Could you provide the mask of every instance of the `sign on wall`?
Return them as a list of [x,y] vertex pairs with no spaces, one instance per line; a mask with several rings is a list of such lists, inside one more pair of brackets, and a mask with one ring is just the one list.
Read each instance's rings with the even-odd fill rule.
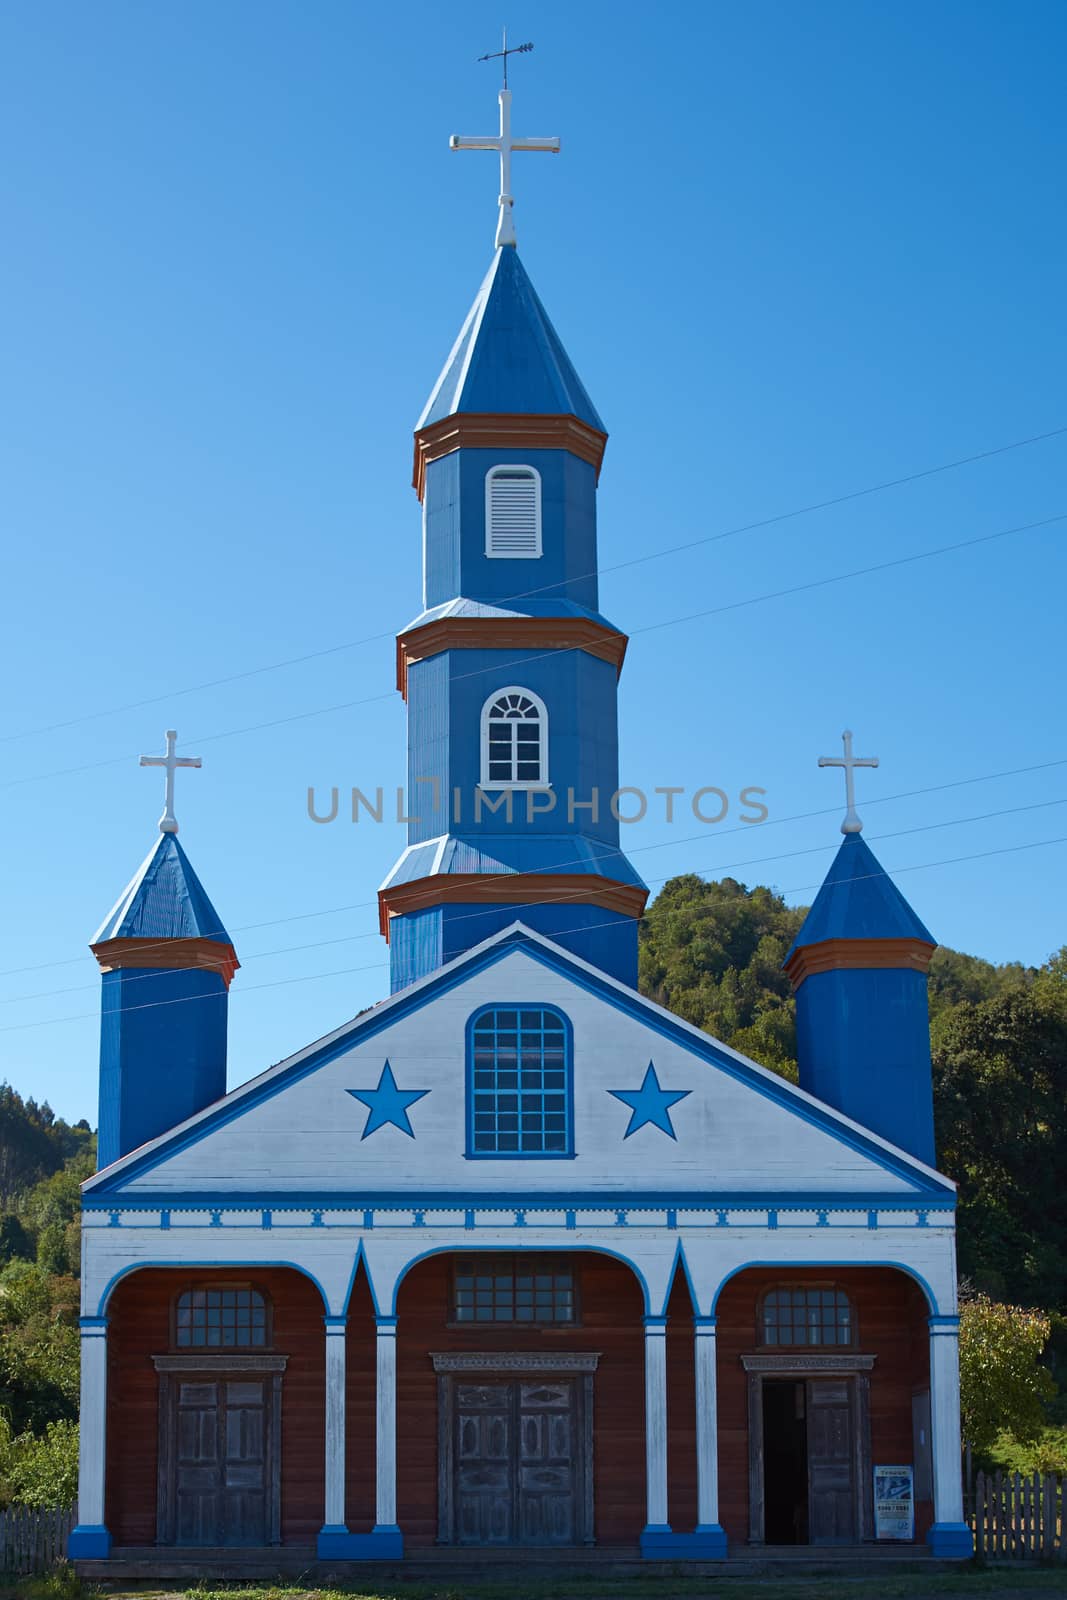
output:
[[874,1466],[874,1518],[876,1539],[910,1541],[914,1539],[914,1496],[913,1467],[909,1465],[893,1466]]

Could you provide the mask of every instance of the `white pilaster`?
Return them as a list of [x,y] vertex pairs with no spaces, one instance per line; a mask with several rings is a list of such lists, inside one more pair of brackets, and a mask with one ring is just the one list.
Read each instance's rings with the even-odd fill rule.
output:
[[395,1531],[397,1527],[396,1500],[396,1317],[381,1317],[376,1322],[377,1383],[376,1434],[377,1444],[377,1471],[376,1532]]
[[646,1317],[644,1322],[646,1467],[646,1532],[669,1532],[668,1509],[666,1342],[666,1317]]
[[698,1525],[702,1528],[717,1528],[719,1523],[718,1487],[716,1325],[713,1318],[697,1318],[694,1325]]
[[325,1317],[325,1491],[324,1520],[326,1531],[341,1532],[346,1530],[345,1511],[346,1431],[346,1319],[342,1317]]
[[71,1557],[89,1559],[106,1557],[110,1552],[110,1537],[105,1522],[107,1387],[107,1318],[83,1317],[80,1326],[81,1382],[80,1403],[78,1524],[70,1535],[68,1550]]
[[934,1523],[927,1540],[935,1555],[966,1558],[974,1551],[971,1530],[964,1520],[962,1481],[959,1376],[959,1318],[954,1316],[932,1316],[929,1320],[930,1348],[931,1438],[934,1508]]

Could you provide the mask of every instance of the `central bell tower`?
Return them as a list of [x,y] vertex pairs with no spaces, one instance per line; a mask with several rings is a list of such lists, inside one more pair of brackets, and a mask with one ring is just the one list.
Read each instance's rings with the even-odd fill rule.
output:
[[[637,925],[648,891],[620,848],[616,795],[618,779],[617,686],[628,639],[598,611],[596,493],[607,433],[512,244],[501,243],[415,430],[414,486],[423,506],[423,610],[397,638],[397,685],[408,706],[408,845],[379,892],[381,928],[390,945],[392,989],[402,989],[517,919],[627,984],[637,984]],[[453,148],[498,148],[500,141],[453,141]],[[551,141],[528,141],[531,148],[551,148]]]

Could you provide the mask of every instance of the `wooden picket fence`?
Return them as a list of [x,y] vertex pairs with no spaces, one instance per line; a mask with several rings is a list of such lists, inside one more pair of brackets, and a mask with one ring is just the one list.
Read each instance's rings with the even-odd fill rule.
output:
[[0,1513],[0,1572],[22,1575],[47,1573],[59,1559],[65,1558],[68,1537],[77,1520],[77,1508],[33,1508],[13,1506]]
[[1033,1477],[999,1472],[989,1475],[979,1472],[974,1480],[973,1515],[976,1555],[984,1559],[1009,1558],[1067,1562],[1067,1539],[1065,1482],[1052,1475],[1033,1473]]

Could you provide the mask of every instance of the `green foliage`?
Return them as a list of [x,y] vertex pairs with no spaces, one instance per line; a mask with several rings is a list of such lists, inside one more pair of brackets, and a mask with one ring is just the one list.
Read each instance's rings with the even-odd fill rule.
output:
[[1012,989],[976,1005],[957,1005],[935,1028],[934,1063],[935,1107],[940,1164],[961,1186],[958,1226],[960,1270],[992,1295],[1054,1308],[1067,1302],[1067,1193],[1062,1180],[1067,1167],[1067,976],[1060,956],[1043,967],[1027,987]]
[[9,1263],[0,1274],[0,1409],[16,1431],[42,1433],[49,1422],[77,1417],[79,1382],[78,1283],[72,1276],[52,1276],[38,1264],[19,1261]]
[[1017,1441],[1036,1442],[1041,1436],[1045,1421],[1045,1404],[1056,1389],[1050,1374],[1040,1361],[1050,1330],[1049,1319],[1037,1312],[995,1302],[980,1293],[961,1304],[960,1347],[961,1424],[964,1439],[978,1455],[988,1452],[1002,1432],[1009,1432]]
[[992,1466],[1011,1473],[1067,1476],[1067,1427],[1045,1427],[1035,1441],[1019,1442],[1008,1430],[1001,1431],[994,1444],[985,1454]]
[[730,877],[714,883],[690,873],[669,881],[649,908],[640,926],[640,990],[688,1021],[790,1078],[796,1079],[795,1021],[791,987],[781,965],[804,916],[804,909],[790,909],[774,891],[759,887],[750,890]]
[[65,1507],[73,1504],[77,1496],[78,1466],[78,1424],[68,1419],[47,1423],[42,1435],[27,1432],[13,1436],[5,1424],[0,1434],[0,1482],[7,1502],[35,1508]]

